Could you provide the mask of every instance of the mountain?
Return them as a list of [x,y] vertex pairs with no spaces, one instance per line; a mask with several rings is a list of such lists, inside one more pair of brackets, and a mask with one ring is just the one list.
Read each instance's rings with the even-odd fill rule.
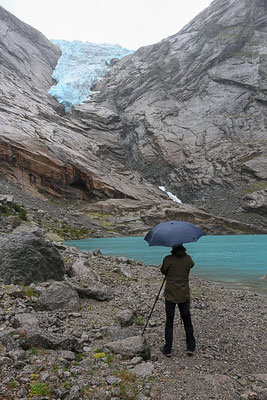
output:
[[1,172],[9,179],[20,184],[26,190],[39,197],[43,193],[59,196],[92,200],[112,197],[137,199],[158,197],[159,189],[143,179],[141,175],[133,171],[121,163],[116,144],[107,148],[105,143],[109,141],[108,136],[118,137],[119,124],[113,112],[102,106],[95,107],[91,114],[91,128],[82,129],[80,120],[73,121],[65,115],[64,106],[58,103],[48,92],[55,82],[51,77],[61,53],[60,49],[49,41],[38,31],[23,23],[1,7],[0,12],[0,26],[1,50],[0,73],[1,106],[0,115],[0,146]]
[[[111,65],[105,77],[89,90],[96,92],[89,101],[73,107],[70,113],[65,113],[64,106],[47,93],[55,83],[51,77],[60,55],[60,49],[38,32],[0,7],[0,43],[1,47],[0,76],[1,103],[0,110],[0,170],[7,177],[35,196],[51,195],[66,198],[78,198],[95,203],[109,198],[122,199],[119,205],[132,201],[144,208],[139,214],[151,209],[150,224],[158,218],[182,215],[193,222],[197,215],[202,224],[233,226],[221,217],[230,217],[244,222],[255,223],[254,232],[264,231],[267,227],[266,208],[267,187],[266,162],[266,98],[267,55],[265,46],[267,31],[267,1],[257,1],[216,0],[178,33],[154,45],[145,47]],[[172,202],[157,186],[163,186],[184,202],[206,207],[202,211],[194,207]],[[98,205],[103,212],[105,201]]]
[[[267,204],[267,171],[266,167],[267,155],[267,122],[266,118],[267,94],[267,1],[216,0],[178,33],[154,45],[141,48],[132,55],[130,59],[122,59],[95,88],[101,92],[93,98],[96,103],[102,104],[115,111],[121,121],[123,133],[120,137],[120,145],[124,149],[127,165],[138,171],[151,182],[159,182],[165,185],[183,201],[203,205],[216,212],[241,217],[240,206],[257,211],[266,216]],[[82,106],[82,111],[86,116],[86,106]]]

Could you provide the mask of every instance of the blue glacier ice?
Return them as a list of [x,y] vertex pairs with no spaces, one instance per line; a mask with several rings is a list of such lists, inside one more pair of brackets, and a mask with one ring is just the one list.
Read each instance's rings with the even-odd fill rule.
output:
[[59,40],[50,40],[61,49],[62,54],[52,75],[55,80],[58,83],[50,88],[49,93],[65,106],[66,113],[71,109],[72,105],[80,104],[89,99],[93,92],[90,88],[104,76],[109,66],[111,60],[115,58],[120,59],[125,56],[134,52],[124,48],[119,45],[103,44],[96,44],[88,42]]

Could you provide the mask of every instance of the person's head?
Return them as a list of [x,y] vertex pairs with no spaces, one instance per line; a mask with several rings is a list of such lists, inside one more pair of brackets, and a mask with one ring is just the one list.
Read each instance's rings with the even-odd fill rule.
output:
[[181,244],[179,245],[173,246],[171,252],[174,255],[178,257],[183,257],[186,253],[186,248],[182,245]]

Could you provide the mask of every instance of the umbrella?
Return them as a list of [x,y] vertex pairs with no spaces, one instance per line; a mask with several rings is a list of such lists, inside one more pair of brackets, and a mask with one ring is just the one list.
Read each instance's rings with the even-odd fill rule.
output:
[[149,244],[149,246],[164,246],[171,247],[185,243],[198,241],[197,240],[202,236],[206,234],[199,228],[193,224],[185,221],[179,221],[171,220],[173,221],[162,222],[157,225],[150,230],[144,238]]

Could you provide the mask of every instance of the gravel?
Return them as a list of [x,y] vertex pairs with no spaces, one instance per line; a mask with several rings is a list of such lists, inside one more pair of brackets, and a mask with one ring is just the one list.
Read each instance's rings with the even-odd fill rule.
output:
[[[73,248],[60,247],[61,254],[70,264],[82,258],[89,264],[91,269],[96,269],[102,284],[110,287],[114,292],[114,297],[108,301],[99,301],[88,298],[80,299],[81,307],[79,311],[60,310],[46,311],[38,311],[38,286],[31,285],[32,292],[28,293],[27,287],[0,284],[0,299],[2,307],[0,317],[0,399],[26,399],[30,398],[73,399],[192,399],[267,399],[266,346],[266,297],[258,294],[240,290],[233,290],[205,280],[193,277],[191,281],[191,307],[197,345],[196,354],[189,358],[186,353],[184,331],[177,314],[176,316],[173,355],[169,360],[161,354],[160,349],[164,339],[164,300],[161,295],[152,315],[145,336],[151,352],[150,360],[146,362],[137,355],[127,360],[122,355],[103,351],[106,343],[110,342],[109,329],[116,328],[126,332],[126,338],[140,335],[144,324],[160,287],[162,278],[158,268],[151,266],[146,267],[140,263],[132,262],[132,278],[128,278],[119,271],[117,259],[103,256],[95,256],[91,253],[81,253]],[[30,329],[26,326],[18,327],[18,317],[19,313],[25,313],[29,322],[31,314],[39,322],[39,331],[46,332],[49,338],[70,336],[76,340],[75,348],[68,350],[42,348],[35,345],[27,349],[23,345]],[[120,327],[118,321],[118,312],[130,309],[134,315],[134,321],[130,327]],[[88,285],[88,278],[76,277],[68,278],[69,284],[84,286]]]

